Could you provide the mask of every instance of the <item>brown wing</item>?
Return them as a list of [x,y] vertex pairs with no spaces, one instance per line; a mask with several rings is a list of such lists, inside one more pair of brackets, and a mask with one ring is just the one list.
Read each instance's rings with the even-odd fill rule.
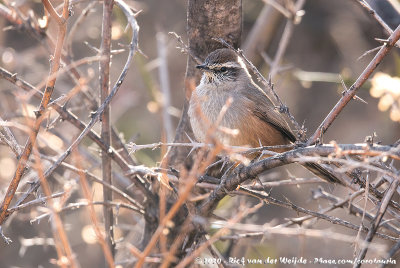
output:
[[[274,109],[271,101],[265,93],[259,88],[255,85],[247,87],[250,89],[245,93],[246,98],[255,103],[254,114],[263,122],[267,123],[264,132],[269,132],[268,128],[272,126],[284,137],[292,142],[296,140],[294,135],[289,126],[281,114]],[[317,163],[308,162],[306,163],[302,163],[303,166],[319,177],[329,182],[338,183],[344,185],[339,178],[333,172]],[[259,136],[265,133],[260,133]]]
[[262,121],[271,125],[290,141],[295,142],[296,138],[285,119],[279,112],[275,110],[271,100],[270,101],[269,97],[256,85],[252,83],[248,85],[246,92],[244,92],[245,96],[252,102],[254,103],[254,107],[253,114],[259,118]]

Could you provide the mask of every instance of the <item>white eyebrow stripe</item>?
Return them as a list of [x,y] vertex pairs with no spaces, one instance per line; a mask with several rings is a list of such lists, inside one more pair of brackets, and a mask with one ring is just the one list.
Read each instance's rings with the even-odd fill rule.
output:
[[238,56],[238,62],[241,68],[245,69],[247,71],[246,65],[240,56],[239,58]]
[[214,68],[226,67],[229,68],[240,68],[242,67],[239,63],[235,62],[225,62],[227,63],[219,64],[214,64],[211,66],[209,67]]

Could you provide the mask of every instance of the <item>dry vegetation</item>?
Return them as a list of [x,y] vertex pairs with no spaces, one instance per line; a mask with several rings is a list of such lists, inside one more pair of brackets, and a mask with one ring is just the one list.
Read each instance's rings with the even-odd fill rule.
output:
[[[113,1],[43,0],[0,3],[0,24],[4,31],[0,33],[0,234],[0,267],[242,267],[260,267],[267,264],[273,267],[311,266],[354,267],[394,265],[400,261],[397,255],[400,248],[399,162],[400,158],[400,60],[398,53],[400,34],[400,18],[397,1],[329,1],[283,0],[245,1],[235,0],[207,1]],[[193,67],[210,52],[219,47],[228,47],[245,61],[253,77],[268,94],[296,132],[299,142],[290,146],[286,152],[250,161],[248,153],[272,151],[270,147],[248,148],[230,147],[215,141],[211,130],[206,144],[194,141],[186,111],[189,97],[201,74]],[[328,183],[298,167],[297,162],[317,162],[336,175],[338,184]]]

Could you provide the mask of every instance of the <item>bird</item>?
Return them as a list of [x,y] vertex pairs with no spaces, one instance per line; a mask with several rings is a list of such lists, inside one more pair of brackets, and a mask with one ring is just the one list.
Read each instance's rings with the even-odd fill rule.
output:
[[[277,110],[269,97],[252,79],[243,60],[230,48],[221,48],[210,53],[201,65],[195,67],[203,72],[199,85],[192,92],[189,103],[188,114],[195,139],[200,142],[206,142],[210,128],[217,125],[216,129],[212,134],[217,141],[225,145],[234,146],[247,146],[251,147],[285,145],[296,143],[296,137],[282,114]],[[302,165],[318,176],[330,182],[340,182],[337,177],[318,164],[307,162]],[[283,152],[289,149],[281,148],[273,151]],[[223,107],[227,107],[226,111],[222,114]],[[235,131],[225,131],[226,129]],[[230,101],[230,105],[226,105]]]

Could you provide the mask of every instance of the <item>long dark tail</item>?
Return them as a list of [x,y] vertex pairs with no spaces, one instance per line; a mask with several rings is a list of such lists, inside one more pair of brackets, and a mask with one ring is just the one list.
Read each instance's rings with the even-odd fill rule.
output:
[[303,166],[309,170],[314,174],[320,178],[332,183],[338,183],[342,185],[343,185],[343,182],[333,173],[335,172],[330,171],[326,168],[325,168],[318,164],[314,163],[304,163]]

